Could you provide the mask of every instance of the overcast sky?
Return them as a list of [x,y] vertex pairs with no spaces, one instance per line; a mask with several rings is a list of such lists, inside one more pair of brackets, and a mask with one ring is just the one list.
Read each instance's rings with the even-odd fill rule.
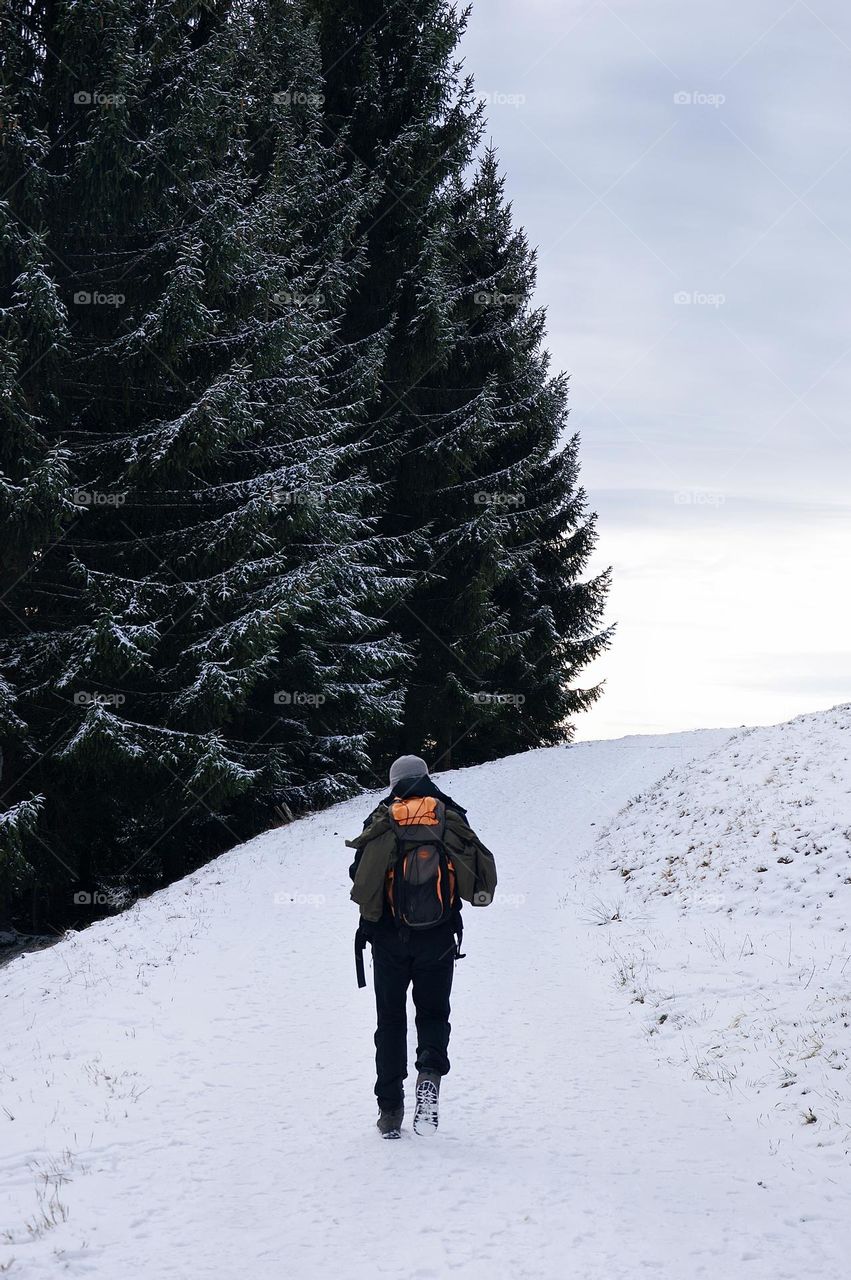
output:
[[555,364],[572,374],[572,426],[582,433],[583,480],[600,519],[600,560],[615,567],[610,613],[620,628],[613,648],[593,673],[607,679],[607,694],[578,727],[582,738],[702,726],[770,722],[851,699],[851,216],[851,9],[839,0],[736,0],[609,0],[477,0],[466,45],[467,63],[489,105],[490,133],[504,164],[516,215],[540,250],[539,299],[549,310],[549,341]]

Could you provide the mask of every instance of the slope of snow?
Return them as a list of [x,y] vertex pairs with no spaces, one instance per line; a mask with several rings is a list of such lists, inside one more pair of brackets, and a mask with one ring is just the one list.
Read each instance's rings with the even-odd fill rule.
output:
[[[648,933],[656,904],[673,914],[659,928],[678,927],[676,902],[628,884],[602,865],[623,848],[614,827],[603,844],[594,839],[636,793],[652,794],[665,774],[700,778],[732,735],[709,732],[556,747],[441,776],[440,783],[469,807],[471,819],[497,857],[501,884],[492,908],[467,912],[466,958],[458,965],[453,1000],[452,1071],[443,1083],[441,1128],[433,1140],[413,1137],[385,1144],[374,1133],[371,995],[355,986],[345,837],[356,833],[376,795],[368,795],[254,840],[119,916],[11,964],[0,977],[0,1269],[17,1280],[39,1280],[59,1274],[93,1280],[202,1280],[243,1275],[257,1279],[500,1280],[748,1277],[757,1280],[845,1277],[851,1240],[845,1167],[826,1170],[821,1151],[797,1147],[794,1163],[777,1152],[758,1117],[666,1060],[646,1033],[648,1005],[632,1020],[604,955],[616,931]],[[609,879],[647,915],[646,923],[596,926],[592,901]],[[704,982],[715,983],[729,966],[705,962]]]
[[600,918],[618,917],[605,932],[616,979],[631,995],[657,1050],[728,1096],[730,1104],[751,1111],[775,1148],[794,1156],[812,1148],[845,1179],[851,1135],[851,705],[777,726],[741,731],[710,756],[677,769],[633,800],[602,835],[591,855]]

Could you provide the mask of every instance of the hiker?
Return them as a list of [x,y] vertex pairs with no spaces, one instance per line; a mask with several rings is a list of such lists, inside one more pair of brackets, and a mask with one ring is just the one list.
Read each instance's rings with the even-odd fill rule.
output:
[[362,833],[346,844],[357,851],[349,872],[353,883],[351,898],[360,906],[360,920],[354,943],[359,987],[365,986],[363,951],[367,942],[371,943],[377,1014],[375,1094],[379,1105],[378,1129],[384,1138],[399,1138],[404,1112],[403,1082],[407,1075],[407,991],[410,983],[416,1012],[417,1048],[414,1129],[420,1135],[437,1129],[440,1079],[451,1069],[448,1057],[450,997],[455,961],[461,957],[461,899],[478,906],[491,903],[497,880],[494,859],[466,822],[466,811],[435,784],[422,757],[404,754],[390,767],[390,792],[365,821]]

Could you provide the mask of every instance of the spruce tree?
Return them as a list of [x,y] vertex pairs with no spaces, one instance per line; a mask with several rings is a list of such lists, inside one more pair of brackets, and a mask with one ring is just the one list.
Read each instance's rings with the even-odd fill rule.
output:
[[591,703],[598,691],[575,689],[573,680],[608,640],[598,629],[607,580],[580,581],[594,542],[594,524],[577,483],[578,441],[561,444],[566,416],[564,377],[550,378],[544,344],[545,318],[531,306],[536,264],[523,234],[514,230],[493,155],[487,152],[472,183],[465,176],[482,129],[482,115],[455,52],[467,16],[441,0],[424,0],[385,10],[368,0],[313,0],[320,19],[328,96],[327,125],[371,172],[378,187],[364,221],[370,265],[350,303],[348,326],[357,336],[381,331],[389,334],[379,390],[370,407],[369,446],[384,532],[408,538],[410,588],[399,597],[391,617],[416,657],[406,691],[405,717],[388,749],[424,751],[445,767],[570,737],[570,717]]
[[75,523],[52,555],[30,561],[27,587],[39,601],[37,622],[6,638],[1,669],[21,672],[35,766],[12,783],[48,796],[36,837],[74,883],[118,894],[174,874],[268,823],[275,804],[290,810],[349,794],[367,770],[369,738],[395,711],[393,673],[401,651],[378,614],[389,584],[377,566],[383,554],[360,510],[365,485],[355,464],[355,426],[376,353],[369,343],[352,352],[339,341],[339,321],[353,265],[360,193],[320,134],[322,90],[308,32],[293,4],[147,5],[114,0],[86,8],[71,3],[45,7],[44,57],[33,94],[55,157],[54,193],[42,203],[47,236],[55,249],[50,286],[74,317],[55,375],[44,438],[66,451],[76,501]]
[[[0,637],[26,637],[37,623],[40,602],[29,577],[33,564],[48,557],[75,514],[68,498],[69,474],[67,452],[50,434],[49,422],[58,408],[52,386],[69,338],[68,311],[56,281],[42,210],[56,187],[51,168],[51,138],[46,130],[38,77],[41,60],[34,5],[0,8],[0,528]],[[7,915],[12,901],[35,882],[37,851],[27,847],[45,798],[36,785],[17,787],[17,779],[31,773],[39,757],[20,698],[29,676],[12,651],[0,677],[0,915]]]
[[442,198],[445,229],[437,278],[452,281],[443,294],[423,289],[424,304],[450,316],[454,337],[450,356],[431,386],[421,383],[414,393],[430,423],[443,411],[441,438],[422,446],[432,484],[430,537],[435,567],[420,580],[409,611],[412,644],[421,621],[416,667],[405,707],[408,740],[436,752],[445,763],[463,764],[570,738],[572,718],[595,699],[598,689],[576,689],[574,679],[607,642],[610,633],[598,630],[608,577],[581,581],[595,538],[593,518],[586,513],[584,492],[578,487],[578,439],[566,438],[566,378],[549,375],[544,313],[532,306],[537,266],[524,233],[515,229],[494,151],[486,150],[472,182],[456,177]]
[[1,894],[18,902],[31,890],[35,916],[66,919],[74,887],[120,898],[178,873],[286,813],[339,798],[371,778],[375,757],[401,749],[425,751],[444,766],[560,740],[597,691],[574,687],[583,668],[608,640],[598,627],[606,580],[581,581],[595,534],[578,481],[578,442],[565,439],[565,379],[548,373],[543,315],[533,308],[534,256],[512,222],[494,157],[487,152],[469,179],[484,120],[455,52],[466,18],[445,0],[417,0],[386,7],[373,0],[212,0],[149,5],[146,0],[8,0],[2,10],[0,265],[0,506],[7,535],[0,560]]

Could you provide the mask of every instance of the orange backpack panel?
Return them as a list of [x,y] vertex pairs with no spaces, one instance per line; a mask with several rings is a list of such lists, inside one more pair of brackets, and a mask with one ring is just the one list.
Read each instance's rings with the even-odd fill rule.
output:
[[434,826],[439,825],[440,821],[437,811],[437,800],[432,797],[414,797],[407,799],[396,798],[391,805],[391,816],[401,826]]

